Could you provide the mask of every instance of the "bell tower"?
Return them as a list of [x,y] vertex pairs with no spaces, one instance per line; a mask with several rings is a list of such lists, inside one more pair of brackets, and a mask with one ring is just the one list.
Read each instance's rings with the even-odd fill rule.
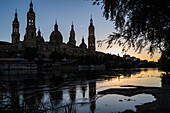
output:
[[88,28],[89,32],[88,41],[88,49],[93,52],[95,52],[95,29],[93,25],[93,20],[91,15],[89,30]]
[[27,21],[26,34],[24,38],[25,46],[28,47],[36,47],[36,34],[35,19],[35,14],[33,10],[33,4],[31,0],[29,11],[27,14]]
[[19,23],[18,19],[17,8],[15,12],[15,16],[12,26],[12,36],[11,34],[12,38],[12,44],[16,45],[17,44],[20,42],[20,38],[19,27]]
[[72,22],[70,34],[68,45],[72,46],[76,46],[75,34],[73,22]]

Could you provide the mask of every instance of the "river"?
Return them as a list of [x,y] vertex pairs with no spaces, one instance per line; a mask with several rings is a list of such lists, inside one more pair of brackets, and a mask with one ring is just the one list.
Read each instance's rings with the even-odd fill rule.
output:
[[102,95],[98,94],[98,92],[108,89],[113,88],[134,88],[132,87],[122,87],[125,85],[145,86],[150,87],[162,87],[161,76],[163,72],[155,68],[145,68],[141,69],[129,69],[125,70],[121,69],[114,69],[111,73],[107,74],[107,72],[103,73],[97,72],[89,72],[85,71],[77,72],[68,72],[66,73],[58,71],[52,74],[48,73],[30,74],[25,73],[19,74],[12,74],[12,72],[1,73],[0,78],[0,110],[5,112],[9,111],[14,112],[34,112],[39,111],[53,113],[51,112],[64,113],[69,110],[73,112],[80,113],[115,113],[122,112],[128,110],[136,111],[136,105],[142,105],[142,104],[155,101],[157,99],[151,94],[139,94],[131,96],[126,96],[118,94],[114,94]]

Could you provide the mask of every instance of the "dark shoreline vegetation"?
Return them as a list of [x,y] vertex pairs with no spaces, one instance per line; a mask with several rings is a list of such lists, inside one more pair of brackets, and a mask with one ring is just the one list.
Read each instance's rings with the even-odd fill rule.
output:
[[[57,87],[46,90],[54,91],[61,88],[64,84],[60,84],[65,81],[66,77],[71,83],[74,77],[74,81],[82,81],[86,80],[90,81],[99,80],[108,80],[114,77],[118,77],[122,75],[127,76],[128,76],[134,73],[138,73],[142,70],[147,72],[147,69],[134,68],[136,69],[114,69],[108,72],[109,71],[69,71],[71,72],[58,71],[54,74],[45,74],[41,73],[34,75],[27,75],[30,76],[26,79],[21,79],[15,78],[13,81],[13,76],[9,75],[8,74],[8,79],[4,80],[0,80],[0,92],[5,92],[0,97],[0,110],[3,112],[9,112],[20,113],[25,112],[23,113],[32,112],[53,112],[57,109],[53,107],[56,105],[53,105],[49,107],[45,105],[46,104],[40,102],[40,100],[35,101],[25,98],[24,100],[22,99],[18,96],[19,92],[19,90],[27,91],[33,89],[38,91],[35,92],[44,92],[43,85],[42,87],[38,87],[37,88],[38,84],[42,84],[44,83],[46,78],[49,78],[49,82],[48,87],[52,87],[57,85]],[[149,103],[139,106],[137,106],[137,112],[141,113],[144,112],[149,113],[157,111],[157,110],[169,112],[168,109],[169,104],[164,105],[164,109],[158,105],[162,104],[162,103],[161,99],[168,98],[166,103],[170,102],[169,98],[170,90],[168,86],[169,86],[170,82],[169,76],[168,76],[164,74],[162,77],[162,87],[153,87],[131,86],[122,86],[125,87],[137,87],[134,89],[110,89],[99,92],[98,94],[108,94],[108,90],[110,94],[119,94],[127,96],[132,95],[134,95],[142,93],[150,94],[154,95],[157,100],[151,103]],[[76,113],[75,109],[72,104],[68,104],[64,106],[63,106],[65,110],[61,113]],[[158,106],[158,107],[150,109],[151,105],[152,106]],[[124,111],[126,112],[130,112],[134,113],[130,110]],[[24,84],[25,86],[20,87],[20,84]],[[20,101],[24,101],[26,103],[20,103]],[[31,83],[31,87],[25,87],[30,85]],[[10,96],[7,92],[11,92]],[[26,96],[30,95],[26,93],[25,96]],[[162,98],[162,95],[167,97]],[[11,100],[8,99],[10,98]],[[148,111],[149,108],[150,110]]]
[[[150,61],[150,62],[146,60],[139,60],[141,59],[134,57],[129,56],[131,55],[125,55],[122,57],[110,54],[104,54],[101,56],[95,55],[91,55],[79,56],[69,55],[65,53],[62,54],[56,51],[52,52],[48,60],[47,58],[46,58],[42,56],[39,56],[36,52],[31,49],[29,49],[31,50],[24,53],[24,55],[26,57],[20,58],[14,58],[8,59],[8,58],[4,60],[4,59],[1,60],[1,64],[0,66],[3,65],[8,64],[8,68],[11,65],[20,64],[24,65],[24,63],[26,64],[30,64],[36,65],[36,66],[39,71],[50,69],[72,68],[75,69],[79,67],[77,66],[81,66],[100,65],[104,65],[105,67],[105,69],[109,70],[113,68],[151,68],[160,67],[160,65],[161,61],[157,62]],[[29,55],[30,51],[33,51],[30,53],[34,53],[34,55]],[[30,67],[32,67],[34,66],[30,65]],[[10,60],[12,59],[13,61]]]

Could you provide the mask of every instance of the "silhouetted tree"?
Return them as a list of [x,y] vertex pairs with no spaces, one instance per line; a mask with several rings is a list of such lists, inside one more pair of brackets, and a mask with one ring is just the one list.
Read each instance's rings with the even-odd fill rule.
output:
[[168,71],[170,71],[170,50],[167,50],[163,52],[161,58],[160,59],[161,69],[167,73],[168,76]]
[[108,37],[108,39],[100,41],[98,41],[100,47],[102,44],[102,42],[106,41],[108,44],[108,48],[113,46],[111,45],[116,44],[118,44],[123,47],[122,51],[126,51],[130,48],[132,47],[133,48],[140,53],[143,48],[147,46],[149,46],[148,52],[152,55],[158,48],[162,51],[164,51],[170,48],[170,12],[170,0],[92,0],[94,5],[96,4],[98,5],[102,5],[103,10],[104,8],[103,16],[107,19],[114,22],[115,27],[116,31]]

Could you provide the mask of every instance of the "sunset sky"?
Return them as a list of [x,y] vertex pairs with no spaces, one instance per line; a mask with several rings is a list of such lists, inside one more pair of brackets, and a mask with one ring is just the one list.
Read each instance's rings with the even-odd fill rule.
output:
[[[114,31],[113,22],[111,22],[103,17],[101,7],[99,6],[93,6],[91,0],[32,0],[33,2],[34,11],[36,15],[36,28],[40,27],[42,33],[45,40],[49,42],[49,37],[54,28],[55,20],[57,19],[59,27],[59,31],[62,33],[64,42],[67,43],[69,39],[69,35],[71,28],[72,20],[74,23],[76,35],[77,46],[81,43],[82,35],[83,37],[84,35],[86,44],[87,44],[88,32],[88,27],[90,22],[90,18],[92,14],[93,16],[94,23],[96,34],[95,32],[96,38],[96,40],[100,40],[105,39]],[[0,41],[6,41],[11,42],[12,24],[12,22],[14,18],[15,9],[17,8],[18,16],[20,24],[20,35],[21,42],[24,38],[27,18],[26,17],[27,13],[29,9],[29,4],[31,0],[1,0],[0,3],[0,15],[1,13],[0,22]],[[149,54],[147,54],[146,48],[139,54],[137,53],[132,49],[127,52],[127,54],[143,59],[151,60],[152,61],[156,61],[159,59],[160,55],[161,54],[157,52],[152,59]],[[107,53],[117,54],[121,54],[122,47],[115,45],[111,48],[110,49],[106,49],[106,44],[101,47],[97,47],[96,43],[97,50],[100,51]]]

